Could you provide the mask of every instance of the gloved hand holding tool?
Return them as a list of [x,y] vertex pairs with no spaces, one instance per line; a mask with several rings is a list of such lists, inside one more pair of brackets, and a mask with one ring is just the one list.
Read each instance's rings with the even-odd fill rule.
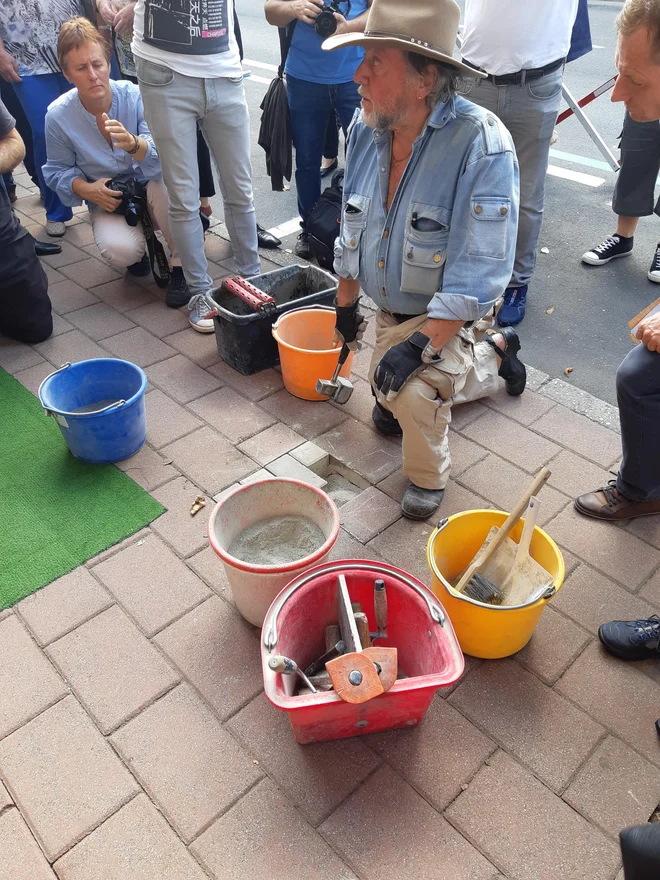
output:
[[331,398],[337,403],[344,404],[349,400],[354,388],[350,380],[340,377],[339,373],[350,352],[349,344],[344,342],[340,351],[337,364],[332,378],[328,380],[318,379],[316,383],[316,392],[320,394],[326,395]]
[[360,298],[359,295],[354,302],[346,306],[339,306],[335,299],[336,321],[334,336],[334,341],[346,344],[350,350],[357,351],[360,347],[360,341],[366,329],[367,324],[364,315],[358,310],[359,306]]
[[431,346],[429,337],[418,331],[408,339],[391,347],[383,356],[377,365],[374,375],[374,383],[377,389],[389,400],[395,398],[407,381],[421,369],[435,360],[439,360],[440,352]]

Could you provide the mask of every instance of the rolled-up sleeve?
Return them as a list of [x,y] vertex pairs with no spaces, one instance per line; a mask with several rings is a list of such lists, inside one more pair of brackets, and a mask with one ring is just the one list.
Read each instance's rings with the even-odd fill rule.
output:
[[156,147],[144,116],[142,99],[138,93],[136,106],[137,116],[137,122],[138,134],[148,145],[147,153],[140,163],[133,161],[134,168],[148,180],[157,180],[161,179],[162,172]]
[[484,151],[479,138],[474,146],[458,185],[453,208],[442,287],[429,301],[428,314],[431,319],[474,321],[485,315],[502,295],[510,283],[514,262],[518,223],[519,189],[518,164],[512,147],[489,153]]
[[[340,220],[340,230],[335,240],[334,249],[334,271],[339,277],[350,280],[356,280],[359,273],[359,264],[356,271],[351,272],[348,265],[348,261],[344,259],[345,224],[346,204],[345,188],[344,191]],[[360,117],[360,111],[358,107],[355,112],[346,134],[345,151],[345,167],[349,167],[350,158],[353,150],[354,141],[353,132]]]
[[48,187],[56,193],[62,203],[69,207],[76,207],[83,204],[82,200],[73,192],[72,187],[73,180],[77,178],[88,180],[86,176],[76,164],[76,155],[67,138],[51,115],[47,113],[45,124],[47,162],[42,168],[44,179]]

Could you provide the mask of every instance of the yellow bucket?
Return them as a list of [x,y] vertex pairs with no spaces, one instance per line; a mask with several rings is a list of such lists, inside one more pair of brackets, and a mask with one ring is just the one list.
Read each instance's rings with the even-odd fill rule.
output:
[[[530,555],[553,576],[553,583],[545,595],[527,606],[500,607],[481,603],[456,593],[451,587],[470,563],[483,543],[492,526],[501,526],[508,514],[502,511],[488,510],[473,510],[456,514],[441,522],[431,535],[427,547],[427,561],[432,573],[432,589],[448,613],[463,652],[474,657],[492,659],[507,657],[521,650],[529,641],[547,603],[562,585],[565,573],[563,557],[557,545],[544,530],[535,527],[530,546]],[[519,541],[524,520],[520,520],[508,536],[515,541]]]

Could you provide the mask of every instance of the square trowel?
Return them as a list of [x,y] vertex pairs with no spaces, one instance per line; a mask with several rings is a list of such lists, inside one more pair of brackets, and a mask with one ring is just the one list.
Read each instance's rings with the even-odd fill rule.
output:
[[320,394],[326,395],[339,404],[343,404],[347,403],[351,396],[353,391],[353,384],[348,380],[338,375],[350,352],[349,346],[345,343],[342,346],[335,371],[331,379],[324,380],[319,378],[316,383],[316,392]]

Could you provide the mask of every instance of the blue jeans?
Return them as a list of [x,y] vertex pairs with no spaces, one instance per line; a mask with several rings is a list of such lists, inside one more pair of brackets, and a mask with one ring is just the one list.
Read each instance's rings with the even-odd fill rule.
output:
[[295,174],[299,211],[304,228],[309,213],[320,197],[321,191],[320,168],[329,120],[336,113],[345,135],[356,109],[360,103],[357,84],[353,81],[330,85],[301,80],[287,74],[286,81],[292,138],[296,156],[296,169]]
[[72,87],[61,73],[54,73],[30,76],[24,76],[21,82],[12,84],[16,94],[30,125],[32,132],[35,167],[39,186],[46,210],[47,220],[59,222],[69,221],[73,217],[71,208],[63,205],[55,193],[47,187],[42,174],[42,167],[47,161],[45,134],[45,118],[49,104]]

